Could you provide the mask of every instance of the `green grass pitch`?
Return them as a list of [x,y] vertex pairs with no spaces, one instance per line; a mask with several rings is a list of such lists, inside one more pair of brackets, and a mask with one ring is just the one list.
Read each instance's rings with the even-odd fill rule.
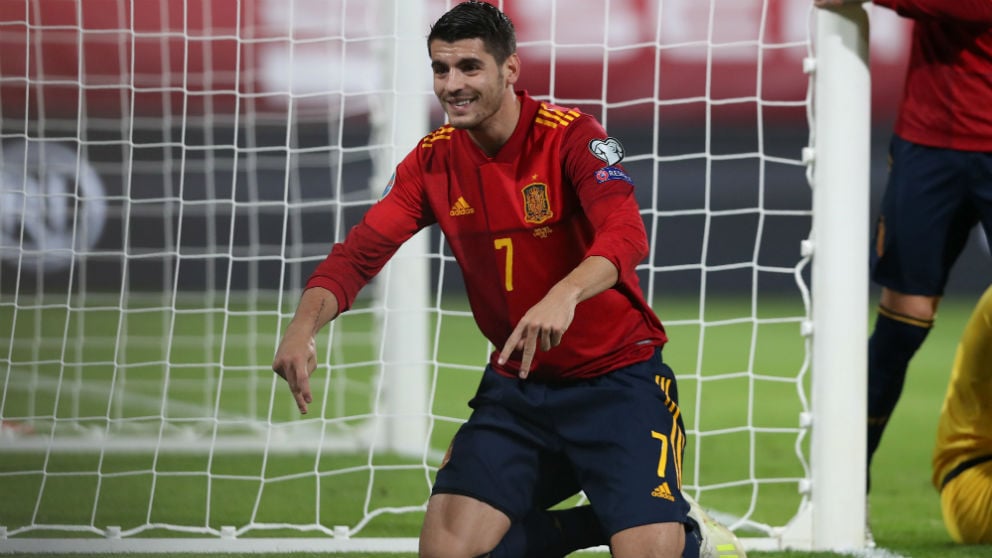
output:
[[[277,385],[273,396],[269,362],[280,327],[279,310],[247,301],[221,308],[181,301],[176,312],[162,312],[158,303],[131,304],[124,314],[113,304],[68,310],[65,304],[23,305],[4,300],[0,302],[0,337],[11,344],[0,348],[0,378],[8,386],[1,410],[5,421],[26,417],[82,417],[75,421],[43,421],[43,428],[68,435],[106,430],[106,414],[125,419],[116,426],[139,429],[169,416],[169,427],[152,435],[237,435],[263,423],[290,436],[297,427],[347,431],[356,425],[342,417],[367,414],[373,394],[363,387],[376,370],[377,340],[368,338],[372,316],[360,310],[335,322],[333,345],[323,336],[317,352],[333,367],[319,369],[313,381],[317,399],[309,416],[299,417],[284,386]],[[425,500],[437,454],[424,463],[393,455],[370,455],[366,452],[280,453],[266,457],[254,452],[9,452],[0,437],[0,524],[11,530],[29,524],[121,525],[123,529],[174,522],[216,528],[253,522],[271,527],[251,535],[292,536],[300,532],[275,528],[282,523],[356,524],[366,509],[417,506]],[[747,301],[712,299],[701,305],[673,299],[659,302],[658,309],[672,336],[665,358],[680,377],[681,403],[689,426],[708,432],[687,447],[684,482],[727,485],[704,495],[704,503],[718,502],[722,513],[744,515],[754,486],[761,492],[754,518],[778,525],[792,515],[798,502],[794,482],[733,484],[755,468],[758,477],[791,479],[802,472],[792,455],[796,435],[775,430],[794,427],[800,409],[791,378],[803,362],[797,322],[780,317],[795,315],[797,301],[771,301],[754,312]],[[872,526],[879,546],[897,555],[914,558],[991,556],[990,548],[953,546],[941,523],[937,494],[929,483],[929,462],[937,417],[957,339],[977,294],[945,300],[935,329],[912,366],[903,398],[877,457],[870,501]],[[444,449],[466,409],[487,350],[461,301],[446,301],[437,345],[442,366],[433,371],[435,425],[430,443],[437,453]],[[384,514],[370,520],[361,536],[416,536],[420,513]],[[752,451],[747,433],[734,431],[744,421],[758,426],[757,449]],[[749,556],[822,557],[829,553],[753,553]],[[178,536],[162,529],[147,529],[141,536]],[[765,404],[747,407],[747,393]],[[52,531],[33,532],[23,536],[59,536]],[[762,381],[750,381],[745,370],[757,372]],[[196,417],[217,415],[218,420],[204,422]],[[280,310],[292,311],[292,300]]]

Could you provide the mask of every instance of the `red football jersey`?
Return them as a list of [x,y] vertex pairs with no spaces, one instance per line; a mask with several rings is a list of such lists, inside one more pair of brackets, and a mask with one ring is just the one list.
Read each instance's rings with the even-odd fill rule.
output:
[[360,289],[378,272],[403,241],[425,226],[438,223],[463,273],[470,305],[479,328],[496,348],[490,362],[501,373],[515,376],[520,363],[519,351],[502,367],[495,360],[519,319],[587,256],[597,255],[609,259],[619,270],[618,284],[576,306],[574,319],[557,348],[536,354],[529,377],[546,380],[592,377],[648,358],[667,341],[662,325],[643,297],[634,267],[647,255],[648,245],[631,180],[619,163],[623,155],[621,143],[607,136],[600,124],[589,115],[534,100],[525,93],[518,93],[522,109],[515,131],[494,157],[487,157],[464,130],[443,126],[424,138],[398,166],[389,189],[317,268],[306,285],[325,287],[334,293],[343,312],[352,302]]
[[992,3],[988,0],[875,0],[876,4],[888,7],[905,17],[914,19],[912,46],[902,101],[894,132],[904,139],[923,145],[971,151],[992,151],[992,35]]

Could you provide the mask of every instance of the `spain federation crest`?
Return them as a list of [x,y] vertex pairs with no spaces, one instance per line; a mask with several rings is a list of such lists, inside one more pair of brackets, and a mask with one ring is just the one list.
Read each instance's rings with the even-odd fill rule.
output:
[[523,197],[525,217],[525,221],[529,223],[539,224],[543,223],[552,217],[553,213],[550,208],[547,185],[542,183],[534,183],[525,187],[521,190]]

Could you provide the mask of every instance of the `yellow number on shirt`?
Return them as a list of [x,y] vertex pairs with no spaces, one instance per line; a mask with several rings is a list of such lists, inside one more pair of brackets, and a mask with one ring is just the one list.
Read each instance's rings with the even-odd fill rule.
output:
[[513,291],[513,246],[511,238],[505,237],[507,238],[498,238],[494,240],[494,245],[496,250],[506,249],[505,272],[505,278],[504,282],[506,291]]
[[658,476],[664,479],[667,462],[668,445],[668,437],[664,434],[653,431],[651,433],[652,437],[661,441],[661,448],[658,469]]

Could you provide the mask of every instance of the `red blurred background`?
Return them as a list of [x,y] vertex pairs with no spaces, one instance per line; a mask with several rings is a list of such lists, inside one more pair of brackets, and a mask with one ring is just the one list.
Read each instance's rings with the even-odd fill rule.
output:
[[[319,111],[328,104],[321,91],[361,91],[375,86],[373,46],[367,38],[391,23],[378,21],[375,3],[350,0],[206,0],[125,2],[118,0],[11,0],[0,2],[0,94],[4,118],[75,117],[81,108],[86,116],[123,117],[169,113],[200,114],[251,110],[260,115],[282,113],[292,97],[296,109]],[[523,85],[533,93],[563,99],[605,98],[610,102],[694,99],[736,102],[803,100],[808,84],[802,73],[811,9],[805,0],[724,0],[711,18],[710,3],[693,0],[573,0],[558,2],[503,0],[502,6],[515,22],[525,65]],[[891,119],[901,90],[910,27],[885,9],[874,8],[872,38],[873,102],[875,121]],[[452,0],[427,0],[426,19],[432,22]]]

